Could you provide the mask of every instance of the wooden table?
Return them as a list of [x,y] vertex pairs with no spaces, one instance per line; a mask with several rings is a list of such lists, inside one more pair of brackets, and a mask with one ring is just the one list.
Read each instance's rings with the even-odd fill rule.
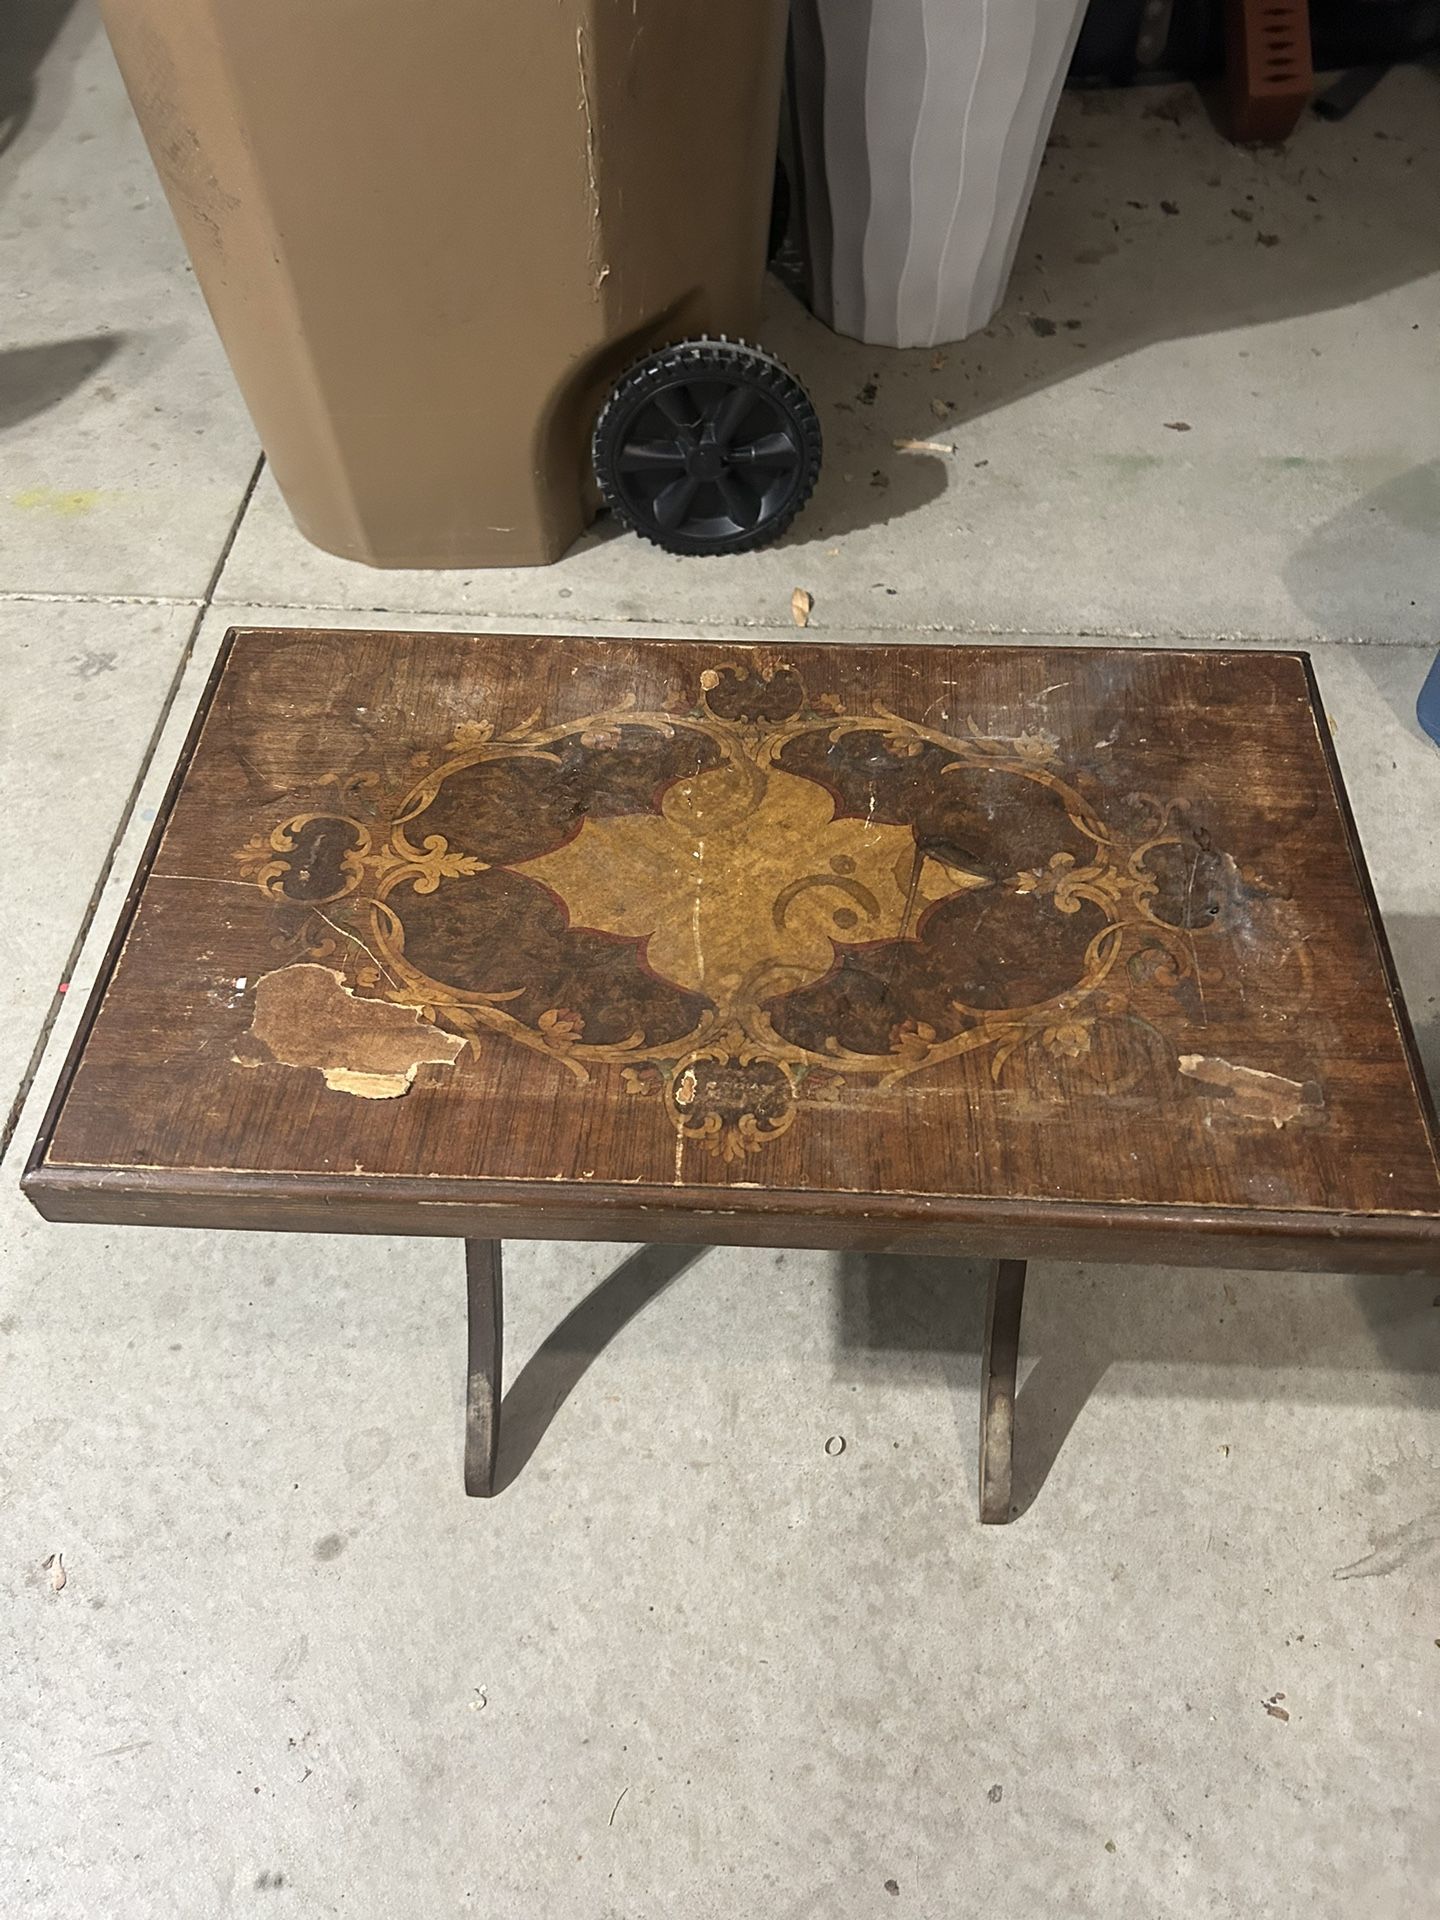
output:
[[463,1236],[471,1316],[466,1488],[492,1491],[501,1379],[501,1239],[516,1236],[954,1252],[994,1259],[982,1380],[982,1518],[1007,1519],[1018,1330],[1027,1257],[1322,1270],[1434,1272],[1440,1265],[1440,1187],[1434,1121],[1307,658],[1293,653],[986,646],[834,646],[249,630],[227,639],[23,1183],[52,1220]]

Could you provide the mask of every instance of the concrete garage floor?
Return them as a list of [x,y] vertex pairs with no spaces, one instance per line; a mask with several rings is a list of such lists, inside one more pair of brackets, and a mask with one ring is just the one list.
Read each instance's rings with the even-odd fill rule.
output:
[[[1029,1290],[1020,1403],[1021,1516],[1005,1531],[976,1526],[973,1489],[981,1299],[977,1281],[938,1262],[703,1251],[690,1263],[622,1247],[514,1246],[504,1496],[485,1506],[460,1495],[461,1257],[449,1244],[48,1228],[18,1199],[14,1180],[208,665],[230,621],[786,634],[791,588],[814,592],[816,635],[1007,633],[1310,643],[1431,1070],[1440,1044],[1440,758],[1413,723],[1439,586],[1440,79],[1402,69],[1342,126],[1309,122],[1284,154],[1232,152],[1183,93],[1066,99],[1005,314],[943,367],[832,341],[776,291],[768,337],[816,386],[830,457],[817,505],[782,549],[735,563],[679,563],[600,530],[544,573],[382,576],[312,552],[287,525],[187,270],[90,7],[24,8],[24,60],[0,40],[13,132],[0,160],[0,574],[5,816],[0,1075],[24,1107],[0,1182],[0,1592],[0,1912],[104,1920],[237,1915],[808,1917],[1424,1916],[1438,1907],[1440,1302],[1423,1283],[1038,1266]],[[897,455],[903,435],[954,438],[955,456]]]

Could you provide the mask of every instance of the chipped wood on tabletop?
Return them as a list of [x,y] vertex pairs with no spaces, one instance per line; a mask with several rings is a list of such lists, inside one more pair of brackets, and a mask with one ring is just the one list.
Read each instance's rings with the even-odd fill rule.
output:
[[1357,1269],[1434,1266],[1440,1193],[1427,1101],[1306,660],[1292,653],[1041,647],[764,644],[275,631],[239,633],[226,647],[26,1181],[37,1206],[57,1218],[445,1233],[943,1248],[974,1253]]

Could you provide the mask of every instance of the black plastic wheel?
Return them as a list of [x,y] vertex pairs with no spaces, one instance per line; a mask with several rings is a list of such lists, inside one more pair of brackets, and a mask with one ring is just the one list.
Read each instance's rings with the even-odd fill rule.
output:
[[623,524],[669,552],[690,555],[729,554],[755,549],[774,541],[790,524],[812,493],[821,463],[821,428],[806,392],[782,364],[758,348],[724,339],[700,338],[668,347],[638,362],[619,381],[598,417],[593,444],[594,466],[605,501]]

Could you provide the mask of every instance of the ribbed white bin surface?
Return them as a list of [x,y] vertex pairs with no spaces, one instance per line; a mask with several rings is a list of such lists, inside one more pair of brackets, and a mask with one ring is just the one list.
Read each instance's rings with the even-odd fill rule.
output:
[[908,347],[957,340],[985,326],[1002,300],[1059,93],[1084,13],[1086,0],[793,0],[795,134],[817,313],[838,331],[868,343]]

